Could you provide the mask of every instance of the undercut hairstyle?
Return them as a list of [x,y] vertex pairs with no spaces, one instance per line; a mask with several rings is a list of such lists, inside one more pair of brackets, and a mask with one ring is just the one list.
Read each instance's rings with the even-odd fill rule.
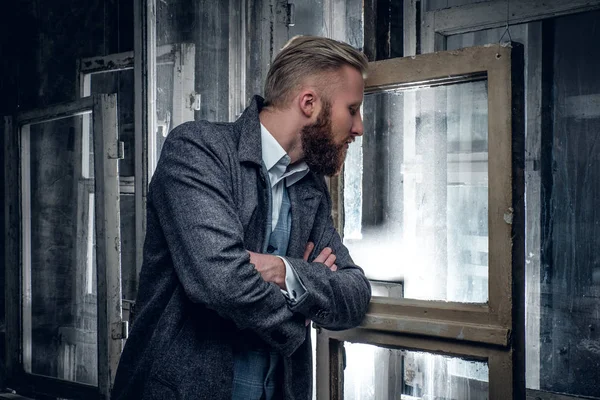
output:
[[[265,105],[277,108],[286,108],[292,100],[295,93],[308,77],[316,79],[320,88],[326,91],[335,79],[332,74],[325,74],[338,71],[345,65],[355,68],[365,79],[368,68],[368,60],[363,53],[346,43],[327,38],[314,36],[296,36],[289,41],[275,58],[268,72],[264,88]],[[326,93],[321,93],[326,97]]]

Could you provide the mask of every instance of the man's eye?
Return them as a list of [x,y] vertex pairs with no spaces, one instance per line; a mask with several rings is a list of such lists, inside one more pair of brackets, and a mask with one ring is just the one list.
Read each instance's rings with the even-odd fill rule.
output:
[[351,115],[354,116],[357,112],[357,110],[353,108],[350,108],[349,110]]

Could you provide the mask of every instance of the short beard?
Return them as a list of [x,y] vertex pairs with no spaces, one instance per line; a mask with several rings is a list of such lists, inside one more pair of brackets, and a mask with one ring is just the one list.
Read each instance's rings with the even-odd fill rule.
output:
[[302,130],[301,141],[304,159],[311,171],[327,176],[332,176],[336,175],[340,172],[346,156],[346,143],[338,144],[335,143],[332,129],[331,116],[331,105],[328,101],[324,101],[322,110],[314,123],[309,125],[304,126]]

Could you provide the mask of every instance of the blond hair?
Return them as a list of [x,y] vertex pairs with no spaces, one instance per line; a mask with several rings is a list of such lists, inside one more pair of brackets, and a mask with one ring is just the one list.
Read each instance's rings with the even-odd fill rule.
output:
[[[368,69],[368,61],[365,55],[348,44],[328,38],[312,36],[296,36],[289,41],[275,58],[269,70],[265,83],[264,96],[267,105],[279,108],[286,107],[292,99],[294,92],[303,84],[307,77],[318,77],[327,72],[334,72],[347,65],[356,69],[365,77]],[[332,80],[322,80],[326,84]]]

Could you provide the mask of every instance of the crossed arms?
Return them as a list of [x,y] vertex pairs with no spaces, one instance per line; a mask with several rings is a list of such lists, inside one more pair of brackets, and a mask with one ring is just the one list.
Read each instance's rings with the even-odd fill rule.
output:
[[[306,334],[305,322],[307,318],[327,329],[345,329],[358,325],[366,312],[370,298],[370,286],[361,269],[354,264],[333,226],[331,217],[322,222],[321,236],[316,245],[320,251],[316,258],[309,263],[309,244],[302,259],[286,258],[308,291],[299,301],[290,306],[280,290],[282,274],[270,256],[248,252],[244,247],[244,229],[238,215],[231,183],[234,172],[231,163],[232,151],[219,140],[211,140],[197,132],[197,126],[184,124],[173,131],[163,148],[160,162],[153,178],[148,196],[148,205],[155,208],[178,279],[190,301],[214,310],[223,317],[234,322],[239,329],[250,329],[275,349],[289,357],[304,341]],[[330,204],[323,202],[323,208]]]

